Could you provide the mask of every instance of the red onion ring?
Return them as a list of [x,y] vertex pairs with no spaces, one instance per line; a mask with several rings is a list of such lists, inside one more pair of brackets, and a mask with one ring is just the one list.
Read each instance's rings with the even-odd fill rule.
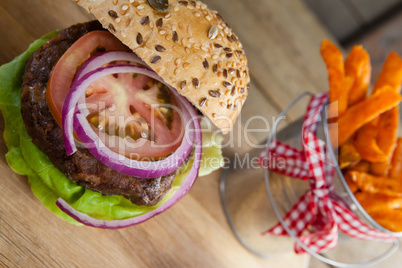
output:
[[107,51],[109,52],[104,52],[90,58],[82,65],[75,75],[74,79],[72,83],[73,84],[80,79],[86,74],[95,70],[103,66],[108,63],[115,61],[126,61],[140,64],[144,66],[148,65],[140,59],[137,55],[132,52],[122,51]]
[[80,141],[87,145],[88,150],[100,161],[107,166],[123,174],[133,176],[144,178],[153,178],[163,176],[171,173],[178,168],[189,154],[194,140],[194,135],[191,135],[189,120],[191,119],[190,111],[183,106],[187,101],[183,97],[176,93],[175,94],[184,116],[185,132],[182,143],[178,149],[170,156],[162,160],[150,162],[146,162],[146,168],[143,161],[136,161],[114,152],[105,146],[91,127],[87,120],[83,118],[83,114],[75,113],[78,101],[85,92],[87,87],[94,82],[104,76],[115,73],[140,73],[148,76],[163,83],[163,81],[152,71],[144,67],[129,65],[110,65],[112,66],[103,67],[86,74],[80,79],[73,84],[64,104],[62,115],[63,134],[66,150],[68,154],[73,154],[76,150],[74,139],[74,128]]
[[187,100],[179,99],[184,104],[186,109],[188,109],[192,117],[191,124],[194,128],[195,132],[195,143],[194,141],[195,148],[193,165],[188,175],[176,193],[168,200],[158,208],[143,215],[128,219],[107,221],[96,219],[76,210],[60,197],[55,204],[64,212],[79,222],[89,226],[100,228],[113,229],[123,228],[138,224],[143,222],[165,211],[182,198],[190,189],[198,176],[201,161],[202,151],[202,135],[199,121],[198,120],[197,115],[192,105]]

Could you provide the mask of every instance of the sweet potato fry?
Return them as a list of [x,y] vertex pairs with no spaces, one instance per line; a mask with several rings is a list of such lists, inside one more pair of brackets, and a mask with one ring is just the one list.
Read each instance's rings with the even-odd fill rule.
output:
[[[395,92],[390,86],[385,86],[384,88],[380,89],[375,93],[371,96],[363,101],[351,107],[346,111],[344,115],[340,116],[338,123],[338,146],[343,144],[361,127],[382,113],[398,105],[401,99],[400,93]],[[335,128],[330,129],[332,135],[336,135],[336,133],[333,133]]]
[[362,46],[354,46],[352,50],[345,60],[345,76],[353,77],[354,83],[349,92],[348,105],[349,107],[365,99],[367,95],[367,91],[370,83],[372,66],[371,68],[370,58],[369,54],[366,52]]
[[359,189],[356,183],[352,181],[349,177],[345,177],[345,179],[351,191],[351,192],[355,194]]
[[402,138],[398,138],[395,150],[394,151],[393,156],[391,162],[389,173],[389,177],[394,178],[402,179]]
[[378,127],[374,125],[373,121],[366,124],[360,129],[358,130],[354,139],[354,145],[356,149],[364,160],[371,162],[382,162],[387,161],[387,155],[385,155],[379,147],[377,143]]
[[378,163],[373,163],[370,169],[372,173],[378,176],[386,176],[392,159],[392,155],[395,148],[397,137],[397,132],[399,124],[399,107],[395,107],[381,115],[378,126],[378,131],[377,142],[378,146],[381,150],[386,156],[386,160]]
[[401,209],[402,207],[402,197],[386,196],[388,195],[378,194],[374,194],[363,192],[357,192],[359,193],[355,193],[355,197],[368,213],[381,210],[388,209]]
[[350,171],[356,171],[361,172],[368,173],[370,169],[370,163],[366,161],[362,160],[355,164],[349,166],[347,170]]
[[361,158],[360,155],[355,148],[352,141],[348,141],[340,147],[339,161],[339,165],[340,169],[342,169],[347,168],[347,167],[360,161]]
[[342,115],[346,111],[349,91],[353,84],[353,80],[350,76],[345,80],[345,71],[342,53],[334,44],[327,40],[324,40],[321,44],[321,54],[324,61],[327,67],[328,72],[329,88],[330,95],[329,98],[330,103],[334,103],[338,102],[338,115]]
[[402,210],[393,209],[395,210],[386,209],[388,210],[381,210],[370,213],[369,213],[372,218],[378,223],[387,229],[394,232],[401,232],[402,230]]
[[356,183],[358,187],[361,191],[374,194],[379,193],[386,195],[398,197],[402,197],[402,182],[391,178],[383,177],[377,177],[366,173],[354,171],[348,171],[345,177],[350,180]]
[[380,74],[377,80],[373,89],[373,93],[385,86],[391,86],[396,92],[400,92],[402,80],[402,59],[396,52],[391,52],[388,56],[383,66]]

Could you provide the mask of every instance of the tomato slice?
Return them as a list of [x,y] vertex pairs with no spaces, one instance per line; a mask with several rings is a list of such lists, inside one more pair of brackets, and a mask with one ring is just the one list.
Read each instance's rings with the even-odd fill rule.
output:
[[[144,75],[138,74],[116,74],[103,77],[89,86],[86,91],[86,101],[89,112],[87,118],[97,132],[103,143],[115,152],[137,160],[158,160],[171,154],[180,146],[184,133],[184,127],[173,96],[164,85]],[[46,97],[49,108],[60,127],[62,110],[65,99],[69,91],[77,69],[88,59],[99,52],[110,51],[129,51],[129,49],[110,33],[105,31],[93,31],[83,36],[69,48],[56,65],[52,72],[46,91]]]
[[89,113],[87,119],[97,130],[102,142],[114,151],[133,159],[140,159],[157,160],[167,156],[177,149],[180,145],[184,134],[184,129],[182,121],[174,99],[171,95],[166,86],[146,76],[139,74],[117,74],[106,76],[98,80],[89,86],[86,92],[86,102]]
[[49,108],[53,116],[61,128],[62,122],[61,118],[63,104],[68,93],[71,87],[72,82],[77,69],[90,57],[100,52],[111,51],[131,51],[112,34],[106,31],[92,31],[77,40],[66,52],[59,60],[53,70],[47,85],[46,98]]

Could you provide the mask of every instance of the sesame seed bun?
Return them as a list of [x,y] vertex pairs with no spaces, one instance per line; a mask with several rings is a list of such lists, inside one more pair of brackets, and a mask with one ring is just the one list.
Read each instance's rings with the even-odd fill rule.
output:
[[81,6],[94,15],[102,24],[106,28],[137,54],[145,62],[170,85],[177,89],[180,94],[184,96],[219,128],[225,133],[231,129],[238,116],[247,96],[249,80],[249,71],[247,65],[247,60],[242,45],[233,31],[222,19],[218,13],[207,8],[205,4],[199,1],[186,1],[170,0],[166,12],[160,12],[156,10],[145,0],[74,0]]

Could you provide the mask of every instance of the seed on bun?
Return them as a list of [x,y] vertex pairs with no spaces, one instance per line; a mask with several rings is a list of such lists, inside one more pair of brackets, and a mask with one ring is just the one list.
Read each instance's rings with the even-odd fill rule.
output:
[[225,133],[231,129],[239,114],[247,96],[248,86],[250,80],[247,59],[241,44],[231,28],[225,23],[217,12],[210,10],[202,1],[184,1],[172,0],[168,1],[168,5],[160,8],[152,2],[159,1],[131,0],[74,0],[81,6],[94,15],[102,23],[103,27],[107,29],[117,37],[134,52],[171,86],[184,96],[219,128]]

